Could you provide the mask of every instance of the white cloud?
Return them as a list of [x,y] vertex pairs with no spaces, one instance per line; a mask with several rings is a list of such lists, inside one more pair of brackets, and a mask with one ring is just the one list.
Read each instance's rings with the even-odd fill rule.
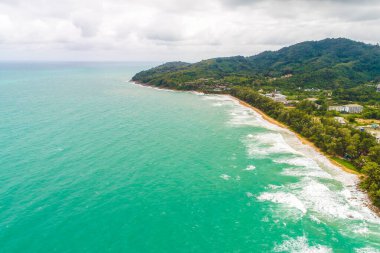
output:
[[372,0],[350,1],[336,0],[281,0],[181,0],[107,0],[100,1],[84,0],[0,0],[0,54],[3,60],[11,59],[16,60],[183,60],[193,61],[218,56],[241,55],[252,55],[264,50],[275,49],[305,40],[315,40],[330,37],[346,37],[370,43],[377,43],[380,39],[380,35],[377,31],[380,24],[380,2]]

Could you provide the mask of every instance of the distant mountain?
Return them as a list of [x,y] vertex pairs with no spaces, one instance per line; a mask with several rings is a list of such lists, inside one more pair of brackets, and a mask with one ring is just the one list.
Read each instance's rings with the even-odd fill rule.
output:
[[174,87],[183,83],[195,81],[201,78],[212,78],[218,80],[225,80],[232,77],[241,77],[233,79],[239,84],[239,80],[244,80],[244,84],[257,83],[285,88],[310,87],[326,89],[345,88],[355,87],[366,82],[380,80],[380,46],[372,45],[341,38],[336,39],[326,39],[319,41],[309,41],[300,43],[274,51],[266,51],[257,55],[249,57],[237,56],[211,59],[192,64],[180,62],[167,63],[152,69],[134,75],[133,80],[142,82],[157,86]]

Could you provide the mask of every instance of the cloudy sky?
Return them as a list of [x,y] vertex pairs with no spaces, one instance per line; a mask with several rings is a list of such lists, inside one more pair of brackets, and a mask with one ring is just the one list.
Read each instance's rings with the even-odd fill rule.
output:
[[265,50],[273,50],[305,40],[317,40],[329,37],[345,37],[369,43],[380,43],[380,1],[376,0],[247,0],[0,0],[0,60],[81,60],[162,61],[175,60],[194,61],[219,56],[244,55],[252,55]]

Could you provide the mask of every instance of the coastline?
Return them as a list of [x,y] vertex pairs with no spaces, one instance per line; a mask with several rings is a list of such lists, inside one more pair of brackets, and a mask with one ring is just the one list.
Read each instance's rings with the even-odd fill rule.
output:
[[266,121],[280,128],[288,131],[298,140],[304,145],[309,148],[313,151],[318,154],[323,158],[327,159],[329,163],[337,168],[342,172],[352,176],[356,178],[355,182],[347,184],[355,187],[355,191],[359,192],[363,195],[359,199],[364,205],[366,207],[378,218],[380,218],[380,209],[372,204],[368,197],[368,194],[360,188],[358,184],[360,179],[358,178],[364,175],[356,171],[350,169],[340,164],[335,161],[328,155],[323,152],[310,141],[305,138],[291,129],[286,125],[274,119],[259,109],[229,94],[223,94],[238,102],[239,104],[252,110],[258,114]]
[[362,176],[363,174],[348,168],[340,164],[335,161],[328,155],[323,152],[310,141],[305,138],[299,134],[295,132],[286,125],[272,118],[259,109],[233,96],[228,94],[227,96],[239,102],[240,104],[253,110],[257,113],[261,115],[265,120],[279,127],[284,128],[290,131],[300,140],[302,144],[309,146],[317,152],[324,156],[334,165],[338,167],[344,171],[348,173],[353,174],[358,176]]
[[[218,95],[224,95],[236,101],[241,105],[243,106],[251,109],[257,113],[262,116],[262,118],[268,122],[281,128],[283,128],[293,133],[301,142],[303,144],[308,146],[314,150],[328,159],[330,163],[331,163],[342,170],[348,173],[353,174],[357,176],[362,176],[364,175],[360,173],[344,166],[340,164],[334,160],[328,155],[323,152],[310,141],[305,138],[299,134],[295,132],[286,125],[274,119],[261,110],[251,105],[244,101],[229,94],[215,94]],[[136,81],[131,80],[128,82],[130,82],[146,87],[158,89],[161,90],[176,91],[182,92],[178,90],[174,89],[164,88],[153,86],[143,83]],[[198,92],[196,91],[188,91],[189,92]],[[181,91],[184,92],[186,92],[186,91]]]
[[[299,134],[295,132],[286,125],[274,119],[259,109],[251,105],[246,102],[235,97],[229,94],[218,94],[210,93],[210,95],[219,95],[226,96],[235,101],[241,105],[252,110],[261,116],[263,120],[281,129],[294,136],[294,138],[311,150],[311,152],[300,152],[305,155],[308,153],[308,156],[314,158],[312,159],[318,160],[327,167],[331,167],[332,164],[339,172],[339,177],[342,176],[350,182],[345,185],[354,188],[350,190],[356,191],[359,195],[355,199],[362,203],[363,207],[367,208],[372,212],[375,217],[380,218],[380,209],[372,204],[368,197],[368,194],[360,188],[358,184],[360,180],[359,177],[364,175],[356,171],[350,169],[340,164],[335,161],[329,156],[323,152],[310,141],[303,137]],[[134,81],[129,81],[131,82],[145,87],[150,88],[167,91],[188,92],[197,92],[199,91],[183,91],[174,89],[164,88],[153,86],[147,84]],[[290,146],[298,144],[296,143],[292,143]],[[325,159],[328,163],[320,160]],[[209,93],[205,93],[200,92],[198,93],[207,94]],[[318,157],[313,156],[317,155]]]

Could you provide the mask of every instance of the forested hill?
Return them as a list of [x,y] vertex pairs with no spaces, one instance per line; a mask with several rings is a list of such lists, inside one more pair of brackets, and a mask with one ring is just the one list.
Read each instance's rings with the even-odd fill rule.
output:
[[264,86],[275,86],[281,88],[319,88],[324,89],[351,88],[370,81],[380,81],[380,46],[372,45],[341,38],[337,39],[326,39],[319,41],[309,41],[300,43],[274,51],[267,51],[254,56],[248,57],[239,56],[211,59],[192,64],[180,62],[167,63],[155,68],[136,74],[132,80],[159,86],[174,87],[178,86],[187,89],[194,89],[193,85],[187,86],[186,83],[191,83],[201,79],[209,78],[241,85]]

